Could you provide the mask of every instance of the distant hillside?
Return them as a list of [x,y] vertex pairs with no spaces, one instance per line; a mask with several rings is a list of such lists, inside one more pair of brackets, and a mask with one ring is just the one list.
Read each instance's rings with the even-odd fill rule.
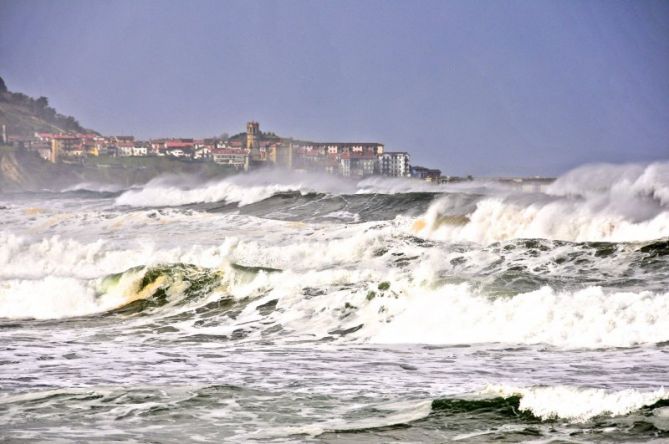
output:
[[9,91],[3,79],[0,76],[0,125],[6,125],[8,135],[12,136],[29,137],[35,132],[95,132],[90,130],[83,128],[75,118],[57,113],[55,109],[49,106],[47,97],[32,98],[22,93]]

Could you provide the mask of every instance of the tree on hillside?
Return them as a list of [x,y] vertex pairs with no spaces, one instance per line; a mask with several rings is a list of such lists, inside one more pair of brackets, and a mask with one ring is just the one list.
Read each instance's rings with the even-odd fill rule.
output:
[[[58,127],[66,131],[79,132],[90,131],[83,128],[75,118],[57,113],[55,109],[49,105],[49,98],[42,96],[36,99],[19,92],[9,92],[3,79],[0,76],[0,100],[8,102],[15,106],[24,108],[18,112],[33,115],[31,116],[42,120],[50,125]],[[19,132],[32,133],[35,131],[35,125],[26,124],[26,127]]]
[[42,96],[35,100],[35,103],[39,109],[44,109],[48,107],[48,100],[46,97]]
[[71,116],[68,116],[64,118],[65,129],[67,130],[74,131],[78,131],[76,132],[82,131],[82,129],[79,123],[75,118]]
[[24,106],[30,106],[32,99],[25,94],[18,92],[14,92],[16,93],[11,93],[11,102],[12,102],[17,105]]
[[45,118],[45,112],[48,107],[48,98],[42,96],[37,99],[31,99],[30,107],[32,112],[42,118]]

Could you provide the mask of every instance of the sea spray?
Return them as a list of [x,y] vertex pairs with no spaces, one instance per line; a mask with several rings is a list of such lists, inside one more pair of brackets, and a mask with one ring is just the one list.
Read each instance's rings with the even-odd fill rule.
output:
[[[658,163],[645,166],[637,165],[618,166],[606,165],[585,166],[564,175],[551,184],[545,193],[528,194],[508,192],[504,194],[481,195],[462,206],[457,200],[462,198],[447,195],[437,200],[414,227],[415,232],[428,238],[446,241],[466,241],[488,243],[519,238],[534,238],[564,240],[577,242],[594,241],[629,242],[651,240],[669,236],[669,163]],[[464,223],[449,223],[448,218],[453,214],[465,217]]]
[[[213,441],[288,440],[518,441],[529,440],[642,441],[667,439],[666,359],[669,270],[662,165],[591,167],[562,176],[551,186],[525,191],[512,182],[477,181],[441,185],[376,178],[325,187],[295,175],[282,180],[244,175],[207,182],[194,178],[168,178],[123,192],[138,197],[137,206],[116,204],[120,195],[82,190],[0,195],[0,335],[3,341],[0,400],[4,433],[13,438],[57,440],[78,440],[85,434],[99,440],[173,441],[187,438]],[[164,202],[136,194],[151,188]],[[482,393],[484,386],[503,388]],[[616,176],[616,182],[597,177]]]
[[297,173],[278,169],[256,171],[251,173],[237,175],[218,180],[209,181],[202,183],[194,177],[175,176],[165,176],[156,178],[145,185],[140,189],[127,191],[116,199],[116,204],[139,207],[154,206],[176,206],[188,204],[208,202],[220,202],[235,203],[240,206],[246,205],[263,200],[277,193],[289,191],[295,191],[306,193],[319,191],[336,193],[354,190],[354,184],[335,177],[325,177],[311,173]]

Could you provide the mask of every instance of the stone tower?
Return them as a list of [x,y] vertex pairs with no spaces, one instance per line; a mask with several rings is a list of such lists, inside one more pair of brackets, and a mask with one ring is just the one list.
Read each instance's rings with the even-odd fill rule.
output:
[[260,136],[259,123],[254,121],[247,122],[247,127],[246,148],[253,154],[257,154],[259,151],[259,142]]

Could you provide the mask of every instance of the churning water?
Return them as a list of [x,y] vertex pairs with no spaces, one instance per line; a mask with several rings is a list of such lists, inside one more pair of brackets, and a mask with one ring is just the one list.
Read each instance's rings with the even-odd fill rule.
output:
[[0,438],[11,441],[290,442],[425,442],[457,440],[465,442],[625,442],[669,439],[669,338],[669,163],[587,166],[569,172],[542,191],[526,192],[490,182],[437,186],[415,181],[368,179],[357,183],[305,175],[263,171],[202,183],[193,178],[164,177],[128,190],[87,183],[62,191],[0,195]]

